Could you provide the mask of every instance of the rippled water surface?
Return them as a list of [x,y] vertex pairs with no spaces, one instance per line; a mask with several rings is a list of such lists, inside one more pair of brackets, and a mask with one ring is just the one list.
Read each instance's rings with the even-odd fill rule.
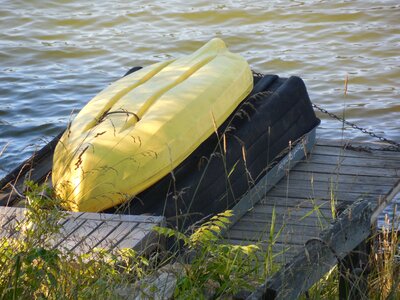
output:
[[[190,53],[213,37],[222,37],[232,51],[243,54],[254,70],[265,73],[275,73],[281,76],[299,75],[304,79],[313,102],[337,114],[345,114],[348,119],[400,142],[400,101],[399,96],[400,74],[400,5],[398,1],[253,1],[247,0],[225,1],[47,1],[40,0],[27,1],[1,0],[0,22],[0,150],[7,146],[0,159],[0,177],[61,131],[75,112],[107,85],[121,76],[132,66],[145,65]],[[341,124],[319,114],[322,120],[321,129],[325,136],[334,139],[341,138]],[[345,135],[360,140],[370,140],[367,136],[346,128]],[[349,77],[348,96],[343,95],[345,74]]]

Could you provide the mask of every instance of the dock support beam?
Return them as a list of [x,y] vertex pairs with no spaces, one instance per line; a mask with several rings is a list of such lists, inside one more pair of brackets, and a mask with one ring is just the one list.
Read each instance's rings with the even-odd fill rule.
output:
[[[349,253],[342,259],[340,259],[338,263],[339,279],[339,300],[356,299],[368,299],[368,274],[369,276],[368,266],[370,250],[370,238],[367,238],[360,243],[356,248]],[[343,204],[337,207],[337,214],[339,217],[350,203],[344,202]]]

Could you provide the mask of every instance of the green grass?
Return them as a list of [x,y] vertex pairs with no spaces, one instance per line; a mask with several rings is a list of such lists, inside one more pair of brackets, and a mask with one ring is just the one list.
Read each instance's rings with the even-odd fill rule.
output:
[[109,299],[118,298],[117,288],[139,279],[148,274],[149,261],[145,258],[137,255],[133,250],[127,249],[112,253],[100,249],[96,249],[84,255],[78,255],[60,250],[52,247],[52,239],[60,230],[60,220],[65,214],[59,207],[59,201],[50,194],[50,189],[29,183],[29,190],[26,194],[27,200],[27,208],[25,218],[11,230],[0,241],[0,299]]
[[[157,233],[177,240],[179,256],[174,253],[168,252],[161,261],[158,257],[144,257],[129,249],[111,252],[103,249],[95,249],[84,255],[80,255],[53,248],[52,239],[60,230],[60,219],[66,215],[59,207],[60,202],[52,193],[51,189],[29,182],[26,194],[27,209],[24,221],[18,224],[6,236],[0,239],[0,299],[124,299],[119,291],[127,287],[140,294],[145,284],[135,284],[155,275],[158,268],[168,263],[179,264],[181,271],[176,273],[177,282],[174,294],[174,299],[204,299],[207,294],[213,299],[218,299],[244,290],[251,291],[278,269],[272,247],[281,232],[281,228],[277,228],[273,218],[268,238],[269,246],[263,250],[260,244],[252,244],[245,246],[226,244],[219,234],[229,225],[230,210],[216,215],[189,234],[166,228],[156,228]],[[394,262],[399,246],[398,233],[393,226],[393,230],[387,229],[372,238],[372,251],[369,264],[369,297],[373,299],[400,299],[400,266]],[[310,289],[305,299],[337,299],[339,274],[336,266]]]
[[[160,266],[169,262],[182,265],[184,271],[179,275],[174,295],[176,299],[201,298],[209,289],[216,299],[223,295],[235,293],[243,289],[254,289],[265,275],[260,272],[258,257],[261,249],[255,245],[243,246],[220,243],[219,232],[228,225],[231,212],[227,211],[212,218],[189,234],[184,234],[172,229],[164,228],[157,228],[158,233],[174,238],[183,243],[176,243],[184,247],[178,251],[188,253],[190,257],[177,258],[173,252],[160,261],[158,257],[142,257],[130,248],[112,252],[102,249],[95,249],[84,255],[79,255],[53,247],[54,236],[60,233],[61,225],[60,221],[66,214],[60,207],[60,202],[49,188],[32,183],[27,183],[28,189],[26,193],[26,211],[25,218],[0,239],[0,299],[121,299],[119,291],[125,287],[133,287],[135,282],[153,275]],[[141,286],[137,285],[135,293],[141,293]],[[190,259],[190,264],[184,262]]]

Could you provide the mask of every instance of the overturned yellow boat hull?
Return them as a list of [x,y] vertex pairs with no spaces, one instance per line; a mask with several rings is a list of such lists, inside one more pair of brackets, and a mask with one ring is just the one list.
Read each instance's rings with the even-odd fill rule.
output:
[[115,82],[92,99],[78,114],[60,140],[55,150],[53,164],[52,181],[58,196],[64,199],[66,208],[75,211],[87,211],[98,212],[124,202],[141,192],[169,173],[186,158],[205,140],[212,134],[216,126],[221,125],[253,88],[253,77],[247,62],[240,56],[229,52],[221,39],[213,39],[191,55],[146,67]]

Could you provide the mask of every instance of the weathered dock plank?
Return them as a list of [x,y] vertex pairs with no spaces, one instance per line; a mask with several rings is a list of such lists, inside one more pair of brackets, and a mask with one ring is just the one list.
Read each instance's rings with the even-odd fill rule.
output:
[[311,181],[333,182],[344,183],[355,183],[361,185],[367,184],[372,185],[378,184],[380,186],[385,185],[389,185],[391,186],[396,183],[396,178],[382,177],[366,176],[362,174],[352,175],[342,174],[338,174],[335,177],[334,174],[326,173],[311,174],[308,172],[297,170],[291,170],[289,176],[291,180],[297,179],[301,179]]
[[[119,223],[113,222],[101,222],[97,221],[94,223],[89,222],[85,223],[87,226],[87,230],[93,229],[86,235],[80,238],[78,243],[73,244],[73,248],[70,250],[80,253],[87,253],[94,248],[98,248],[97,245],[109,235]],[[95,223],[97,223],[97,227],[94,228]]]
[[304,189],[296,189],[291,187],[287,190],[278,190],[276,189],[270,192],[269,195],[274,197],[291,198],[308,198],[312,197],[314,199],[328,199],[332,198],[343,201],[350,200],[355,200],[363,197],[369,195],[380,195],[383,194],[373,189],[372,192],[363,191],[359,192],[346,191],[346,192],[338,190],[322,190],[320,189],[316,190],[308,189],[310,190]]
[[64,223],[60,230],[60,232],[59,236],[54,237],[52,241],[52,244],[54,248],[61,247],[63,247],[63,242],[67,239],[81,226],[87,221],[83,219],[71,218]]
[[102,223],[101,221],[85,220],[84,221],[74,232],[73,232],[65,239],[60,243],[60,247],[68,251],[73,251],[78,246],[82,244],[82,243],[89,244],[94,242],[96,242],[91,240],[91,234],[97,230]]
[[393,168],[398,162],[398,160],[387,159],[381,158],[376,158],[370,157],[372,158],[362,157],[348,157],[342,156],[321,154],[316,152],[312,154],[313,156],[313,163],[329,164],[345,166],[356,166],[360,167],[379,168]]
[[[139,248],[144,250],[153,249],[159,246],[159,241],[156,233],[152,229],[155,225],[148,223],[142,223],[137,226],[114,246],[119,249],[124,248],[139,249]],[[144,239],[151,236],[151,239]]]
[[[330,146],[320,144],[320,140],[318,140],[318,144],[313,150],[313,154],[321,154],[327,156],[338,156],[347,158],[355,158],[378,159],[387,159],[392,161],[396,161],[400,160],[400,156],[399,153],[391,151],[379,151],[381,150],[373,151],[357,151],[343,148],[344,146],[337,142],[335,143],[335,147],[332,143]],[[357,144],[361,147],[367,144]],[[340,149],[339,153],[337,147],[341,147],[341,151]]]
[[[316,226],[304,228],[303,226],[299,226],[296,224],[290,224],[292,225],[285,224],[284,227],[285,231],[283,233],[276,237],[276,241],[286,242],[289,240],[295,244],[304,245],[304,238],[310,238],[318,236],[320,229]],[[254,224],[242,222],[240,222],[235,228],[230,231],[230,237],[237,239],[245,239],[261,241],[268,241],[269,237],[269,227],[261,228],[263,227],[254,227]],[[278,225],[276,232],[280,229]]]
[[[296,225],[301,221],[302,227],[315,227],[324,228],[331,222],[331,218],[328,214],[321,216],[314,216],[316,217],[310,216],[305,218],[298,216],[293,215],[287,216],[286,214],[285,218],[277,218],[274,224],[276,231],[277,232],[281,227],[285,226]],[[256,226],[260,228],[271,228],[272,221],[266,223],[266,219],[271,220],[272,218],[272,213],[261,213],[257,212],[250,215],[252,216],[246,216],[242,218],[240,223],[250,223],[253,227]]]
[[315,185],[312,180],[296,180],[290,179],[290,188],[297,190],[304,190],[309,191],[311,188],[315,191],[320,191],[331,192],[334,194],[339,191],[343,193],[343,192],[352,193],[359,193],[378,194],[380,195],[389,191],[392,186],[390,185],[382,185],[376,186],[376,184],[364,184],[349,182],[342,182],[342,183],[331,181],[323,181]]
[[119,225],[115,226],[113,231],[105,238],[100,241],[95,245],[93,246],[101,248],[114,249],[118,243],[124,239],[128,234],[134,230],[134,228],[138,226],[138,223],[132,222],[120,222]]
[[391,178],[400,176],[400,168],[374,168],[355,166],[343,166],[334,164],[310,163],[303,163],[305,164],[300,164],[297,170],[301,171],[310,172],[317,174],[320,173],[328,174],[332,174],[339,173],[337,174],[355,175],[359,175],[376,177],[380,176],[381,177],[389,177]]

